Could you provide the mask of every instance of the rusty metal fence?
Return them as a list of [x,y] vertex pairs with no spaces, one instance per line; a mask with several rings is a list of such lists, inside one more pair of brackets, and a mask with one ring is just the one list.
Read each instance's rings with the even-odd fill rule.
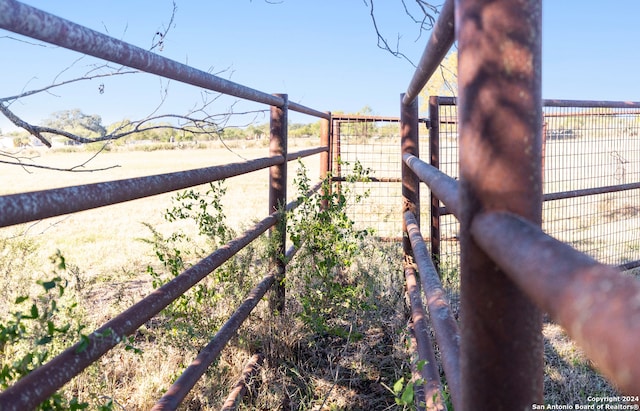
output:
[[[278,244],[265,276],[153,408],[175,410],[267,291],[272,288],[271,309],[280,310],[284,301],[284,266],[285,232],[275,229],[282,218],[279,208],[287,199],[287,161],[319,154],[322,177],[331,170],[339,188],[356,159],[374,171],[369,177],[375,183],[357,190],[381,190],[369,196],[385,206],[371,205],[391,220],[392,210],[402,215],[401,226],[377,227],[379,237],[392,237],[403,231],[404,268],[412,315],[412,329],[420,361],[415,362],[416,406],[438,411],[448,407],[427,324],[433,326],[451,402],[456,410],[523,410],[542,403],[542,311],[561,324],[620,391],[634,396],[640,392],[640,359],[636,356],[640,330],[640,283],[577,249],[584,246],[597,253],[615,232],[600,228],[597,236],[553,239],[568,234],[566,214],[577,205],[562,201],[582,201],[575,231],[591,229],[595,216],[617,227],[636,217],[638,181],[636,138],[638,103],[576,105],[558,101],[543,103],[540,94],[540,0],[457,0],[454,26],[454,0],[446,1],[406,93],[401,96],[400,118],[334,116],[288,101],[288,96],[263,93],[159,56],[12,0],[0,0],[0,28],[150,73],[267,105],[271,107],[271,137],[268,156],[260,159],[188,171],[0,197],[0,227],[76,212],[177,190],[266,168],[270,169],[270,192],[267,217],[89,335],[87,341],[74,345],[0,394],[1,410],[21,410],[35,407],[245,246],[269,229]],[[432,132],[444,137],[430,140],[430,161],[423,160],[417,97],[456,39],[458,43],[460,90],[457,108],[440,100],[430,118]],[[453,313],[436,267],[443,265],[443,258],[431,259],[421,228],[421,219],[433,220],[434,213],[449,219],[449,213],[461,222],[459,229],[438,227],[440,247],[448,237],[460,243],[460,326]],[[293,153],[287,152],[287,114],[290,109],[322,119],[321,146]],[[368,143],[397,144],[399,129],[400,148],[387,155]],[[634,265],[638,257],[622,252],[611,257],[625,266]],[[432,198],[424,200],[420,182],[427,184]],[[543,198],[556,207],[543,209]],[[599,174],[599,187],[591,186]],[[541,230],[543,219],[550,228]],[[636,251],[632,240],[627,248]]]
[[[603,263],[542,231],[543,219],[554,212],[543,209],[543,198],[549,202],[566,197],[581,197],[598,193],[630,192],[631,197],[640,184],[631,181],[633,150],[621,151],[629,144],[597,141],[618,133],[603,119],[621,117],[624,124],[634,124],[638,103],[586,103],[579,106],[604,108],[590,123],[598,126],[582,127],[577,119],[586,112],[544,109],[541,94],[541,4],[540,0],[510,1],[457,0],[446,1],[418,67],[402,99],[401,114],[403,177],[405,273],[410,294],[416,292],[414,278],[418,272],[430,316],[424,316],[423,298],[411,298],[413,329],[424,368],[415,367],[413,374],[426,380],[417,405],[434,410],[447,409],[438,371],[429,365],[433,358],[428,322],[434,330],[451,401],[456,410],[520,410],[544,408],[543,373],[542,312],[546,313],[566,330],[605,376],[616,385],[635,409],[640,391],[640,361],[635,354],[640,333],[640,282],[616,268]],[[432,135],[442,128],[452,144],[459,144],[459,159],[444,159],[453,176],[441,172],[442,164],[432,154],[440,152],[436,141],[429,162],[419,159],[417,97],[456,39],[459,51],[457,114],[431,111]],[[457,236],[460,244],[460,327],[456,321],[436,267],[441,261],[430,257],[420,227],[420,183],[424,182],[432,192],[431,213],[451,213],[460,223]],[[589,207],[626,210],[615,214],[630,214],[636,205],[629,200],[610,197],[603,206],[589,199]],[[600,170],[583,170],[580,177],[569,177],[579,163],[599,163]],[[568,154],[568,141],[583,139],[597,148],[586,149],[587,143]],[[597,172],[606,174],[600,181],[611,181],[613,186],[589,188]],[[576,107],[575,102],[547,101],[547,107]],[[613,116],[609,108],[631,109]],[[568,161],[556,160],[561,154],[572,158]],[[582,137],[580,127],[590,130],[588,135]],[[547,161],[553,151],[562,153]],[[596,151],[604,149],[606,160]],[[547,188],[560,191],[543,194]],[[546,130],[542,117],[548,116]]]
[[[268,230],[277,245],[262,280],[254,287],[216,334],[153,407],[154,410],[176,409],[207,369],[218,357],[225,346],[268,290],[272,290],[269,303],[272,310],[281,311],[284,304],[284,281],[285,265],[283,255],[290,257],[296,252],[292,249],[286,250],[286,234],[280,223],[284,217],[280,207],[287,201],[287,162],[318,154],[322,179],[327,174],[329,165],[329,147],[330,115],[289,101],[287,95],[266,93],[226,80],[158,55],[15,1],[0,0],[0,28],[112,62],[206,89],[265,104],[271,107],[269,152],[264,158],[217,166],[158,175],[9,195],[0,196],[0,228],[143,198],[233,177],[263,169],[269,169],[269,202],[265,206],[266,217],[238,237],[221,247],[109,321],[80,341],[0,393],[0,407],[3,411],[33,409],[135,331],[243,248]],[[321,118],[320,146],[296,152],[287,152],[287,115],[290,110]],[[287,211],[296,206],[295,202],[287,205]],[[319,184],[308,194],[318,190]]]

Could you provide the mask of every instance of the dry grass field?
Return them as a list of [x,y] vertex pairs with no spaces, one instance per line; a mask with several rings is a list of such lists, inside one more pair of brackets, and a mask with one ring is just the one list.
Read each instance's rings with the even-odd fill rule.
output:
[[[367,313],[353,320],[359,329],[357,341],[347,336],[310,336],[293,317],[284,316],[273,319],[262,302],[252,318],[185,403],[184,409],[217,410],[248,359],[258,347],[270,358],[281,358],[280,362],[267,362],[261,373],[259,386],[246,409],[395,409],[394,400],[388,388],[408,370],[405,319],[400,261],[396,246],[374,244],[369,246],[365,260],[357,263],[356,270],[369,271],[375,266],[383,280],[375,285],[375,295],[388,303],[379,305],[377,314]],[[152,279],[145,271],[146,267],[158,263],[151,246],[139,239],[150,237],[146,223],[167,234],[174,228],[163,217],[163,211],[171,206],[173,193],[0,230],[0,239],[26,240],[34,246],[24,267],[23,285],[15,287],[16,279],[4,279],[2,301],[6,302],[37,279],[50,274],[49,256],[59,249],[67,260],[80,304],[77,311],[94,329],[150,292]],[[152,332],[150,324],[135,337],[144,354],[136,354],[126,350],[116,350],[70,384],[70,390],[92,398],[112,398],[118,409],[135,410],[148,409],[196,353],[178,345],[176,336],[159,337]],[[208,166],[268,156],[267,147],[214,147],[200,150],[142,151],[105,151],[86,166],[96,168],[118,166],[105,171],[71,173],[0,165],[0,194],[5,194],[140,176]],[[595,372],[595,368],[557,325],[549,323],[545,327],[545,401],[554,404],[583,403],[587,395],[606,395],[616,392]],[[228,180],[225,184],[227,191],[222,200],[228,224],[237,232],[267,215],[268,177],[265,170]],[[382,236],[393,236],[398,226],[396,211],[400,208],[393,200],[400,192],[393,184],[356,188],[357,193],[370,189],[372,194],[351,216],[375,227]],[[370,145],[344,160],[361,160],[364,166],[373,168],[382,161],[386,168],[374,170],[373,177],[394,177],[398,176],[399,155]],[[614,212],[637,206],[611,195],[590,207],[612,210],[608,224],[640,226],[636,214]],[[90,153],[80,152],[38,152],[37,163],[55,166],[79,165],[90,157]],[[603,166],[610,182],[619,181],[621,172],[614,157]],[[573,142],[553,142],[546,153],[580,150]],[[312,182],[318,177],[319,159],[315,156],[304,160]],[[574,178],[565,178],[566,182],[550,185],[548,190],[576,189]],[[294,198],[292,184],[298,164],[291,161],[289,172],[289,198]],[[569,166],[564,167],[566,173],[590,160],[583,153]],[[547,163],[547,177],[563,169],[554,159]],[[455,268],[447,279],[455,300],[457,275]],[[246,278],[259,279],[266,272],[253,265]],[[637,178],[638,170],[628,165],[624,172],[627,182]],[[598,228],[588,224],[581,230],[582,236],[593,237]],[[289,151],[306,148],[308,141],[290,145]],[[609,154],[608,148],[594,143],[594,150]],[[455,162],[455,150],[444,150],[452,156],[442,163]],[[614,150],[631,159],[622,146]],[[584,179],[599,175],[594,167]],[[458,232],[452,224],[449,228],[452,239]],[[561,214],[552,218],[564,221]]]

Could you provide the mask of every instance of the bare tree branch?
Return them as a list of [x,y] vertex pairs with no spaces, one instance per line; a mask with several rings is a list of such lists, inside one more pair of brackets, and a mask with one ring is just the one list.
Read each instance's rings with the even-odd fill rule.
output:
[[[161,114],[160,111],[164,105],[169,94],[170,80],[160,78],[160,101],[144,118],[132,121],[126,119],[109,132],[100,124],[101,120],[98,115],[85,115],[79,110],[61,112],[60,116],[43,124],[36,125],[23,118],[13,110],[12,105],[22,99],[45,93],[55,96],[54,91],[79,82],[116,76],[141,73],[140,71],[122,67],[113,67],[108,64],[93,65],[79,77],[70,79],[61,79],[61,75],[68,72],[87,56],[81,56],[57,74],[50,85],[30,90],[24,90],[18,94],[0,98],[0,113],[12,122],[15,126],[24,130],[48,147],[52,147],[52,139],[57,136],[82,144],[96,143],[101,142],[106,143],[94,156],[81,164],[66,168],[58,168],[32,163],[33,158],[26,158],[18,155],[0,151],[0,163],[16,165],[26,168],[39,168],[62,171],[94,171],[112,168],[90,169],[85,166],[112,141],[122,139],[137,134],[157,130],[176,130],[194,136],[216,137],[226,145],[221,137],[232,116],[254,116],[246,125],[253,124],[260,114],[264,116],[265,110],[234,112],[235,103],[231,104],[225,112],[212,114],[214,103],[220,99],[221,94],[207,91],[201,91],[201,101],[195,104],[184,114]],[[175,25],[174,21],[177,10],[177,6],[174,0],[169,23],[156,31],[152,39],[150,50],[162,51],[169,32]],[[100,94],[105,93],[105,86],[103,82],[97,87]],[[229,67],[213,74],[218,75],[231,71]],[[25,42],[29,44],[40,45],[36,43]],[[14,38],[5,36],[8,40]],[[214,71],[211,67],[209,73]]]
[[[0,103],[8,102],[12,102],[16,100],[38,94],[44,92],[48,92],[53,89],[74,83],[84,81],[107,77],[111,77],[120,75],[137,74],[141,72],[137,70],[127,70],[125,71],[118,71],[106,73],[104,74],[88,75],[81,77],[50,84],[50,85],[37,89],[26,91],[16,95],[5,97],[0,97]],[[108,66],[104,65],[103,68]]]
[[173,7],[169,23],[162,29],[157,31],[154,35],[152,40],[152,44],[149,50],[152,51],[157,48],[159,51],[163,51],[165,43],[164,42],[169,32],[174,26],[174,21],[177,11],[177,6],[174,0],[173,3]]
[[14,165],[22,167],[26,172],[30,173],[29,168],[34,168],[54,171],[75,172],[91,172],[102,171],[120,167],[119,165],[108,166],[97,168],[86,168],[86,165],[96,158],[101,153],[105,150],[108,145],[108,142],[101,147],[101,149],[94,153],[86,160],[82,163],[71,167],[58,167],[43,165],[35,163],[27,163],[23,160],[27,159],[31,160],[34,158],[23,157],[0,151],[0,157],[7,157],[13,160],[4,160],[0,159],[0,163],[3,164]]
[[437,7],[426,2],[422,0],[415,0],[422,12],[422,16],[417,19],[409,9],[405,1],[406,0],[402,0],[402,4],[404,8],[405,12],[413,21],[415,23],[419,24],[419,33],[416,41],[419,39],[424,31],[428,31],[432,29],[435,23],[435,19],[434,15],[438,13]]
[[13,41],[25,43],[30,45],[35,46],[46,48],[56,48],[60,47],[58,46],[47,44],[36,42],[29,41],[24,39],[6,35],[4,36],[0,36],[0,39],[8,39]]
[[[414,0],[420,11],[420,16],[415,12],[411,11],[405,0],[401,0],[405,13],[413,23],[418,25],[418,36],[416,40],[420,38],[423,32],[431,30],[435,22],[435,16],[438,12],[437,7],[426,1],[422,0]],[[395,47],[392,47],[386,37],[380,29],[376,15],[374,4],[374,0],[363,0],[364,4],[369,7],[370,15],[377,37],[377,46],[383,50],[387,51],[395,57],[404,59],[416,68],[416,64],[410,58],[400,51],[400,40],[402,37],[398,32]]]

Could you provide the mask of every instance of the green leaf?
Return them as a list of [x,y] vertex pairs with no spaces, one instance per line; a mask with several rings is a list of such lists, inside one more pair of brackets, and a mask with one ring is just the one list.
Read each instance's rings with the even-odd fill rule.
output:
[[414,384],[411,380],[407,385],[402,394],[401,399],[403,403],[408,405],[412,403],[414,399]]
[[87,409],[89,405],[88,403],[84,402],[78,402],[78,401],[77,397],[73,397],[69,404],[69,410],[73,411]]
[[56,286],[56,282],[55,279],[50,281],[46,281],[40,282],[40,283],[47,292],[52,289]]
[[80,337],[80,341],[75,351],[78,354],[84,352],[88,347],[90,341],[88,336],[83,334]]
[[36,345],[44,345],[48,344],[52,341],[52,337],[50,336],[45,336],[36,341]]
[[397,395],[402,392],[404,385],[404,377],[402,377],[394,384],[393,389],[394,393]]
[[16,298],[15,303],[15,304],[19,304],[27,300],[28,300],[29,297],[27,296],[20,296]]
[[39,313],[38,308],[36,304],[34,304],[31,306],[30,313],[30,318],[31,318],[35,319],[39,317]]
[[423,359],[417,362],[416,367],[419,372],[421,372],[428,363],[428,361]]

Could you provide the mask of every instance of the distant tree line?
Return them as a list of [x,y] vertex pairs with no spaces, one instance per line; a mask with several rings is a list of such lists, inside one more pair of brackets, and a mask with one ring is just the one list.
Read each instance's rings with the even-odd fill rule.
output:
[[[124,139],[114,143],[121,144],[144,141],[163,143],[172,142],[181,142],[202,141],[222,139],[229,140],[257,140],[269,137],[271,127],[268,123],[239,127],[229,126],[222,128],[209,125],[197,127],[184,126],[179,128],[165,121],[154,122],[150,121],[145,123],[144,128],[138,131],[133,132]],[[53,128],[90,139],[102,136],[116,131],[120,133],[131,131],[138,125],[127,118],[108,125],[103,124],[101,116],[94,114],[85,114],[79,108],[52,113],[48,118],[41,122],[41,126]],[[320,121],[308,124],[300,123],[290,123],[288,129],[289,138],[305,138],[320,135]],[[33,136],[25,130],[11,131],[8,136],[13,137],[15,146],[27,146],[32,144]],[[58,141],[62,144],[78,144],[75,141],[51,135],[52,142]]]

